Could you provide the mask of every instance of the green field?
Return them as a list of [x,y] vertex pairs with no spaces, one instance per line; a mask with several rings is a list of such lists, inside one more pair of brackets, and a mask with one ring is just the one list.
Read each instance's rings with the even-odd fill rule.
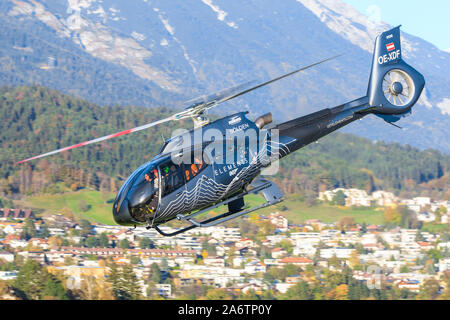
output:
[[[109,193],[104,193],[97,191],[84,189],[79,191],[52,195],[43,195],[28,197],[22,203],[23,206],[44,210],[43,214],[64,214],[69,209],[76,216],[80,218],[86,219],[92,222],[96,222],[104,224],[115,225],[112,215],[112,207],[115,194]],[[80,204],[83,200],[88,206],[88,210],[84,212],[80,209]]]
[[[279,212],[285,216],[289,221],[290,223],[299,224],[310,219],[317,219],[327,223],[336,222],[345,217],[353,217],[356,223],[377,224],[379,225],[384,223],[384,210],[376,210],[373,208],[341,208],[322,203],[314,206],[309,206],[304,202],[298,199],[296,195],[286,196],[284,201],[276,205],[272,206],[256,211],[252,214],[268,215],[273,212]],[[246,208],[253,207],[264,203],[265,201],[263,197],[259,195],[254,195],[252,194],[245,197]],[[224,213],[227,209],[225,205],[214,210],[214,214]],[[199,216],[199,220],[203,216]]]
[[[105,224],[115,225],[112,215],[112,202],[115,195],[111,193],[104,193],[97,191],[84,189],[79,191],[52,195],[43,195],[28,197],[20,205],[43,210],[43,215],[59,213],[64,214],[69,209],[77,217],[86,219],[90,221]],[[309,206],[304,202],[293,196],[288,196],[285,200],[277,205],[256,211],[257,214],[268,215],[272,212],[278,211],[287,217],[291,223],[300,223],[310,219],[318,219],[324,222],[335,222],[344,217],[353,217],[357,223],[376,224],[383,224],[384,220],[384,212],[373,209],[364,209],[340,208],[324,204]],[[255,206],[264,203],[264,199],[258,195],[250,195],[246,197],[246,207]],[[83,200],[88,206],[88,210],[84,212],[80,209],[80,204]],[[224,205],[220,210],[216,209],[215,213],[223,212],[226,208]]]
[[[376,210],[372,208],[360,208],[356,209],[350,208],[340,208],[326,204],[321,204],[312,206],[308,206],[305,202],[299,200],[294,196],[287,196],[284,201],[276,205],[257,211],[259,214],[266,215],[270,214],[271,212],[278,211],[284,215],[291,223],[300,223],[310,219],[318,219],[326,223],[339,221],[342,217],[353,217],[356,223],[377,224],[384,224],[384,210]],[[246,203],[252,206],[264,203],[264,199],[260,196],[256,195],[251,195],[246,199]]]

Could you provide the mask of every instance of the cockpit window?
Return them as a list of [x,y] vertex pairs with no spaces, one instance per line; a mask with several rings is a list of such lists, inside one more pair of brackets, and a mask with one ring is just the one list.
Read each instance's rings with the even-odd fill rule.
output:
[[170,193],[184,185],[183,168],[183,164],[179,165],[172,162],[171,160],[160,165],[161,179],[162,197]]
[[118,212],[123,201],[132,187],[135,181],[142,173],[145,169],[145,164],[134,171],[121,187],[117,195],[117,197],[115,201],[117,204],[116,212]]
[[202,170],[206,168],[207,165],[203,159],[200,152],[200,156],[197,156],[192,153],[191,158],[191,160],[189,164],[185,164],[184,172],[186,180],[187,181],[191,180],[193,178],[199,174]]
[[129,192],[128,197],[130,208],[130,212],[133,218],[140,222],[144,222],[154,217],[154,215],[158,206],[159,196],[159,174],[157,170],[153,165],[150,165],[145,168],[135,180],[132,187]]

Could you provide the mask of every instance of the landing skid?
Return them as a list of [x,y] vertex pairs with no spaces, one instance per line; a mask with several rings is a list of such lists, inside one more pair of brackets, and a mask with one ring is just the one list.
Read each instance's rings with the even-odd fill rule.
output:
[[[274,183],[270,181],[262,179],[259,179],[254,181],[251,185],[253,188],[214,205],[189,215],[178,215],[176,219],[189,222],[192,225],[172,233],[165,233],[157,226],[152,227],[162,235],[168,237],[177,235],[198,227],[202,228],[211,227],[238,217],[263,208],[276,204],[282,201],[282,193]],[[240,199],[249,194],[255,194],[261,192],[266,200],[264,204],[245,210],[241,210],[236,212],[228,212],[200,222],[194,219],[194,217],[223,205],[228,204],[239,199]]]

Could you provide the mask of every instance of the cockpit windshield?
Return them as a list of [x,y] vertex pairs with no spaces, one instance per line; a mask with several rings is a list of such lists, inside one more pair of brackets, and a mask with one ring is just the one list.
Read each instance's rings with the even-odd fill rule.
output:
[[157,170],[153,164],[150,164],[139,174],[133,183],[131,188],[128,193],[128,198],[131,216],[137,221],[144,222],[154,217],[154,214],[158,206],[159,196],[159,175]]
[[165,142],[161,148],[160,153],[163,154],[171,152],[175,150],[178,150],[183,148],[184,146],[185,140],[183,136],[181,135],[179,136],[177,136],[170,140]]

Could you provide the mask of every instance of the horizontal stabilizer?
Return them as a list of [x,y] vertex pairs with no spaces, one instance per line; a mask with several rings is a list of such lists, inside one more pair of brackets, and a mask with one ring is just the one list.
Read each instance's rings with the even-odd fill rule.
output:
[[389,123],[394,123],[398,121],[402,118],[410,115],[411,113],[411,111],[409,111],[402,114],[389,114],[391,115],[385,114],[373,114],[376,116],[380,118]]

